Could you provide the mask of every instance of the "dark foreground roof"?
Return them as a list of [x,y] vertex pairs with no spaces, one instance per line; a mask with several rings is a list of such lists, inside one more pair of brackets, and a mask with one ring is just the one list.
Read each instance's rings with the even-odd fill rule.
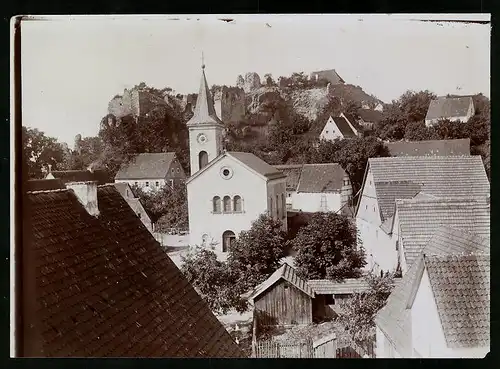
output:
[[39,347],[25,353],[26,356],[65,357],[241,357],[242,353],[231,337],[165,252],[158,244],[112,184],[97,188],[99,217],[90,216],[70,189],[26,193],[25,234],[28,238],[22,248],[33,252],[33,265],[24,265],[23,274],[35,270],[31,277],[36,279],[35,293],[24,303],[33,305],[34,313],[26,318],[34,324],[34,328],[26,334],[26,339]]
[[440,140],[416,141],[404,141],[385,143],[391,156],[428,156],[432,155],[437,156],[451,156],[470,155],[470,138],[464,139]]

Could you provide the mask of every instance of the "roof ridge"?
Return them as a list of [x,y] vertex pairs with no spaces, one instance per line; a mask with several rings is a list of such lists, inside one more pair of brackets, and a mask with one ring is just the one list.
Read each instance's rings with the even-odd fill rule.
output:
[[423,155],[419,156],[397,156],[379,157],[375,157],[369,158],[369,161],[373,161],[396,160],[423,160],[421,159],[430,160],[447,160],[459,158],[473,158],[482,157],[479,155],[454,155],[440,156]]
[[67,188],[64,188],[60,189],[53,189],[41,190],[29,191],[25,192],[28,194],[32,194],[49,193],[58,192],[69,191],[69,189]]

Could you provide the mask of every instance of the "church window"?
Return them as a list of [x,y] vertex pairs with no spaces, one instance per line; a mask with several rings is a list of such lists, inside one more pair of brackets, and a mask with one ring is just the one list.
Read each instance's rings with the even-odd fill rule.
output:
[[199,154],[199,168],[200,170],[204,168],[208,163],[208,155],[206,151],[201,151]]
[[229,196],[225,196],[223,199],[223,206],[224,212],[231,212],[231,200]]
[[213,202],[213,212],[216,213],[220,213],[221,211],[221,200],[219,196],[215,196],[213,199],[212,204]]
[[221,177],[227,180],[231,178],[233,174],[233,172],[231,168],[227,167],[222,167],[220,171],[220,175],[223,176]]
[[222,251],[224,252],[228,252],[230,248],[236,237],[233,231],[228,230],[224,232],[222,236]]
[[236,212],[241,212],[242,210],[242,200],[240,196],[238,195],[236,195],[233,200],[234,205],[233,205],[235,213]]

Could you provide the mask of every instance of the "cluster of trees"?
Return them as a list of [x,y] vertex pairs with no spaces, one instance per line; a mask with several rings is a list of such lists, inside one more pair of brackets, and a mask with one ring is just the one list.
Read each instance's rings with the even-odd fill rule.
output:
[[242,296],[264,281],[276,270],[280,267],[283,258],[293,253],[295,257],[295,264],[301,276],[307,279],[316,278],[329,278],[337,280],[361,276],[361,268],[365,265],[363,249],[358,250],[356,244],[357,239],[356,232],[352,224],[346,217],[333,213],[317,213],[310,221],[308,225],[300,229],[294,239],[282,230],[281,222],[262,214],[252,225],[250,230],[241,232],[230,248],[227,262],[217,261],[215,251],[196,248],[183,259],[181,270],[185,273],[192,284],[206,300],[214,311],[224,313],[232,308],[243,313],[248,307],[246,301]]

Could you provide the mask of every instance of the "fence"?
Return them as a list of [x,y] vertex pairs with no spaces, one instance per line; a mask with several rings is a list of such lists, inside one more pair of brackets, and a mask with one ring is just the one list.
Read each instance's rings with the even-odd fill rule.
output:
[[280,342],[271,340],[257,341],[254,339],[252,343],[252,357],[259,358],[371,358],[375,357],[374,352],[374,342],[372,341],[361,344],[356,343],[348,337],[337,338],[336,334],[332,334],[313,342],[312,340],[306,340],[295,342]]

